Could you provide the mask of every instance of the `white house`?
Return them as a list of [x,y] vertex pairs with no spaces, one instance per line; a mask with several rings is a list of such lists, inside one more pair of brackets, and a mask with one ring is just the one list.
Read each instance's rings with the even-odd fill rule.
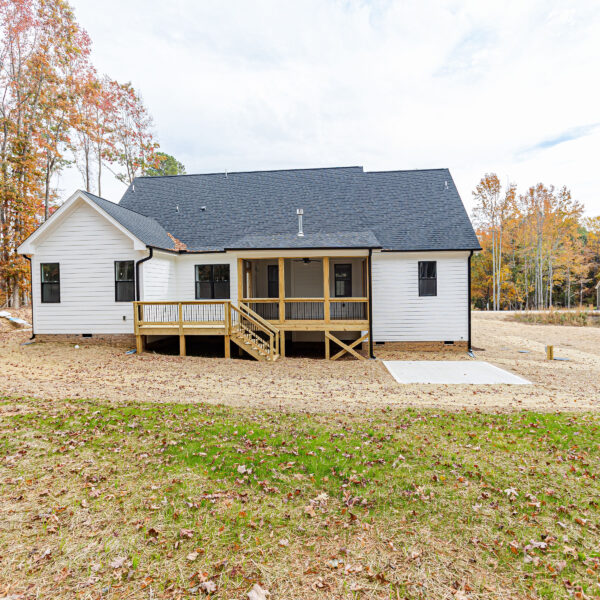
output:
[[136,178],[118,205],[83,191],[76,192],[20,246],[19,252],[31,260],[34,336],[67,335],[77,336],[136,335],[138,352],[155,339],[170,335],[179,336],[181,353],[185,355],[186,335],[223,335],[227,357],[231,341],[258,359],[272,360],[285,355],[286,343],[325,339],[325,355],[330,358],[330,341],[340,349],[331,359],[345,352],[363,358],[355,351],[363,343],[372,357],[378,343],[430,346],[446,344],[470,348],[470,257],[480,246],[448,169],[366,172],[360,167],[347,167]]

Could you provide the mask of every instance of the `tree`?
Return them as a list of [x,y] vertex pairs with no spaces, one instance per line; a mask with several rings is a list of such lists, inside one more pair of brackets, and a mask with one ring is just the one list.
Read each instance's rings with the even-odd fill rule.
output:
[[483,177],[473,193],[477,203],[474,214],[480,226],[488,228],[492,235],[491,251],[492,255],[492,294],[494,310],[499,310],[501,301],[502,277],[503,270],[502,265],[502,244],[505,225],[514,210],[514,204],[516,189],[514,185],[509,184],[503,195],[499,179],[495,173],[489,173]]
[[42,136],[40,115],[43,89],[45,85],[48,71],[36,31],[40,26],[37,4],[32,0],[0,0],[0,237],[0,300],[19,307],[22,297],[20,284],[26,275],[26,261],[16,254],[16,249],[21,239],[36,226],[41,216],[39,198],[43,197],[43,187],[41,175],[44,164],[44,155],[39,143]]
[[[569,189],[563,186],[559,189],[539,183],[517,196],[515,187],[510,185],[510,197],[502,196],[499,182],[495,176],[487,174],[473,192],[478,201],[474,217],[482,250],[472,261],[472,293],[477,306],[486,307],[491,300],[493,308],[549,308],[561,302],[568,307],[572,305],[574,293],[578,292],[580,304],[591,294],[600,270],[600,217],[583,219],[583,206],[573,198]],[[500,204],[506,201],[506,209]]]
[[178,161],[172,156],[163,152],[156,152],[155,155],[157,161],[157,165],[148,167],[144,174],[147,176],[165,176],[187,174],[184,165]]
[[56,198],[54,183],[57,173],[75,157],[87,190],[92,189],[93,161],[96,163],[98,193],[100,194],[103,165],[112,162],[124,167],[126,172],[116,174],[126,182],[156,164],[155,152],[158,145],[151,136],[151,119],[138,94],[129,84],[121,85],[106,77],[99,79],[90,60],[90,41],[88,35],[78,24],[67,0],[0,0],[0,306],[7,304],[17,307],[27,296],[28,263],[15,252],[20,243],[52,213]]
[[45,83],[41,91],[41,137],[40,142],[44,155],[44,220],[48,218],[50,212],[51,184],[52,177],[70,162],[65,155],[67,150],[71,148],[71,133],[79,124],[79,114],[75,109],[78,97],[82,89],[80,82],[89,69],[90,40],[86,32],[76,23],[73,11],[66,1],[62,0],[40,1],[38,11],[40,36],[40,51],[45,60],[42,64],[46,70]]
[[114,161],[115,145],[114,134],[116,126],[113,86],[118,85],[107,77],[97,78],[95,72],[91,72],[82,83],[82,92],[79,96],[79,102],[77,109],[80,117],[79,125],[76,129],[76,142],[73,147],[77,166],[83,178],[86,191],[92,191],[93,164],[96,169],[96,187],[98,195],[102,196],[102,185],[103,163]]
[[152,133],[152,120],[140,96],[130,83],[122,84],[115,82],[110,82],[109,86],[114,100],[114,128],[112,149],[110,155],[110,160],[126,170],[116,174],[117,179],[125,183],[131,184],[135,177],[145,172],[148,168],[157,167],[156,151],[158,144],[154,141]]

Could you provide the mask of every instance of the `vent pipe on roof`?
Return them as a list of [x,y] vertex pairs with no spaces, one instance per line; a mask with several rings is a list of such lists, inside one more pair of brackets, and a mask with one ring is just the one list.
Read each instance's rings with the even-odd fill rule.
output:
[[298,237],[304,237],[303,226],[303,209],[298,208],[300,209],[297,209],[298,221],[298,229],[299,229],[298,233]]
[[445,184],[445,190],[448,190],[449,188],[448,182],[446,179]]

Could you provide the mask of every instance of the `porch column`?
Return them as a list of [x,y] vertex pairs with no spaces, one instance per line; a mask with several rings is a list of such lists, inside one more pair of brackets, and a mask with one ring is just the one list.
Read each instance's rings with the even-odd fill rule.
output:
[[237,264],[238,286],[238,291],[237,295],[238,301],[238,307],[241,302],[243,297],[244,273],[243,274],[244,266],[244,262],[242,258],[238,258]]
[[322,261],[323,269],[323,288],[324,308],[324,321],[329,323],[330,319],[330,285],[329,262],[329,257],[323,257]]
[[[278,293],[279,307],[279,321],[282,325],[285,320],[285,300],[284,302],[285,294],[285,259],[282,257],[278,257],[278,283],[279,289]],[[285,358],[285,330],[281,328],[280,335],[280,356]]]

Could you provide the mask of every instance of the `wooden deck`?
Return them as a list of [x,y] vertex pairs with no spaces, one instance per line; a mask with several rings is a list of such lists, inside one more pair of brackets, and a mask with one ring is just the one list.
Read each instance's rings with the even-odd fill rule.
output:
[[[138,353],[144,352],[147,336],[179,336],[181,356],[186,356],[185,336],[224,336],[225,357],[230,357],[230,343],[234,342],[258,360],[276,360],[281,356],[285,356],[285,331],[322,331],[325,335],[325,357],[334,360],[346,352],[360,359],[364,358],[354,350],[356,345],[368,339],[368,334],[364,334],[356,341],[348,345],[337,338],[333,333],[351,331],[364,332],[369,330],[368,309],[368,298],[301,298],[265,299],[249,298],[235,306],[230,300],[198,301],[164,301],[134,302],[134,331],[136,336]],[[343,350],[330,357],[330,341],[339,345]],[[359,319],[347,318],[360,315]]]

